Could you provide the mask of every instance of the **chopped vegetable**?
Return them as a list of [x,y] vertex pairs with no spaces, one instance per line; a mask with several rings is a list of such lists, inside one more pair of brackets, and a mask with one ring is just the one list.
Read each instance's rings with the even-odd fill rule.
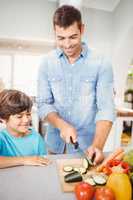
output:
[[74,167],[73,170],[79,172],[80,174],[80,168],[78,167]]
[[81,174],[85,174],[87,171],[87,169],[83,167],[81,167],[80,166],[79,171]]
[[97,185],[102,185],[106,184],[107,181],[105,177],[104,176],[99,174],[100,175],[93,175],[92,177],[94,181]]
[[94,180],[90,175],[89,177],[85,178],[84,181],[85,182],[93,186],[97,185],[96,184]]
[[83,160],[82,164],[84,168],[88,169],[89,167],[89,163],[87,158],[83,158]]
[[124,149],[120,147],[118,148],[112,153],[107,156],[107,158],[105,158],[103,162],[97,167],[97,171],[100,172],[101,172],[106,165],[108,161],[109,161],[116,158],[117,156],[118,158],[118,155],[122,154],[124,151]]
[[73,167],[71,166],[64,166],[63,170],[65,171],[63,172],[72,172],[73,171]]
[[98,185],[105,185],[107,181],[107,176],[103,174],[91,174],[93,175],[89,175],[89,176],[84,178],[84,182],[86,182],[93,186]]
[[124,173],[128,173],[130,169],[129,164],[125,162],[118,160],[113,159],[113,160],[108,161],[106,165],[103,169],[103,172],[108,175],[110,175],[110,174],[115,172]]
[[64,181],[68,183],[78,182],[82,181],[82,177],[80,173],[78,172],[72,172],[70,173],[66,175],[65,174]]
[[87,159],[89,164],[89,168],[90,166],[94,166],[93,165],[92,159],[88,158]]

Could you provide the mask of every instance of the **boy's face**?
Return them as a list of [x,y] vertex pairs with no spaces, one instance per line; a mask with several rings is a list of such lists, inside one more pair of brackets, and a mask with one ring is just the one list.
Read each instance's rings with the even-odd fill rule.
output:
[[31,121],[31,112],[25,111],[22,112],[18,114],[12,115],[11,114],[8,120],[6,121],[6,125],[7,129],[12,135],[19,136],[21,134],[25,134],[29,132],[29,128]]
[[81,50],[81,38],[83,33],[84,27],[82,24],[80,30],[76,21],[75,23],[74,23],[68,27],[66,28],[61,27],[57,25],[55,25],[55,33],[56,43],[59,48],[63,50],[64,54],[69,58],[70,57],[72,58],[76,56]]

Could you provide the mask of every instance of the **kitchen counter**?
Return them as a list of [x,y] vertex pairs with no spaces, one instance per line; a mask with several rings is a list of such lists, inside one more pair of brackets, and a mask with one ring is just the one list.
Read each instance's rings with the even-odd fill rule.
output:
[[63,193],[61,190],[58,174],[56,163],[56,159],[65,158],[71,158],[80,157],[77,155],[49,155],[48,157],[53,161],[50,165],[45,167],[31,166],[21,166],[3,169],[0,169],[0,199],[3,200],[56,200],[74,200],[76,199],[74,194],[72,193]]
[[133,117],[133,109],[121,108],[116,109],[117,111],[117,117]]

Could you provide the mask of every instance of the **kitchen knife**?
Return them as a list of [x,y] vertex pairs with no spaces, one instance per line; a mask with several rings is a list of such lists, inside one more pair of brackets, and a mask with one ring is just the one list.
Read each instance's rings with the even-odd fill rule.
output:
[[70,135],[70,140],[73,145],[74,145],[74,149],[78,151],[82,157],[87,158],[85,159],[89,160],[90,164],[93,165],[95,164],[93,163],[96,155],[95,156],[95,152],[93,155],[91,159],[87,156],[87,155],[80,147],[78,141],[74,142],[73,141],[72,137]]

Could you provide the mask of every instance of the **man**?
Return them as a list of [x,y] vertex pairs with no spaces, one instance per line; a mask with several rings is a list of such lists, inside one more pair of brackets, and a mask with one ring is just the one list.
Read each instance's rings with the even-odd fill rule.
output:
[[84,26],[82,23],[81,14],[79,10],[69,5],[65,5],[56,9],[53,19],[54,28],[57,48],[44,57],[43,62],[40,68],[38,82],[38,101],[39,115],[42,120],[47,120],[50,125],[48,128],[46,136],[46,140],[49,151],[55,153],[62,153],[65,151],[68,153],[74,153],[73,145],[71,145],[70,136],[74,142],[78,141],[80,146],[91,158],[95,153],[95,163],[99,163],[103,158],[103,148],[113,122],[115,114],[114,114],[113,91],[113,78],[111,65],[103,58],[99,56],[95,56],[92,51],[88,48],[86,44],[81,42],[82,35],[84,31]]

